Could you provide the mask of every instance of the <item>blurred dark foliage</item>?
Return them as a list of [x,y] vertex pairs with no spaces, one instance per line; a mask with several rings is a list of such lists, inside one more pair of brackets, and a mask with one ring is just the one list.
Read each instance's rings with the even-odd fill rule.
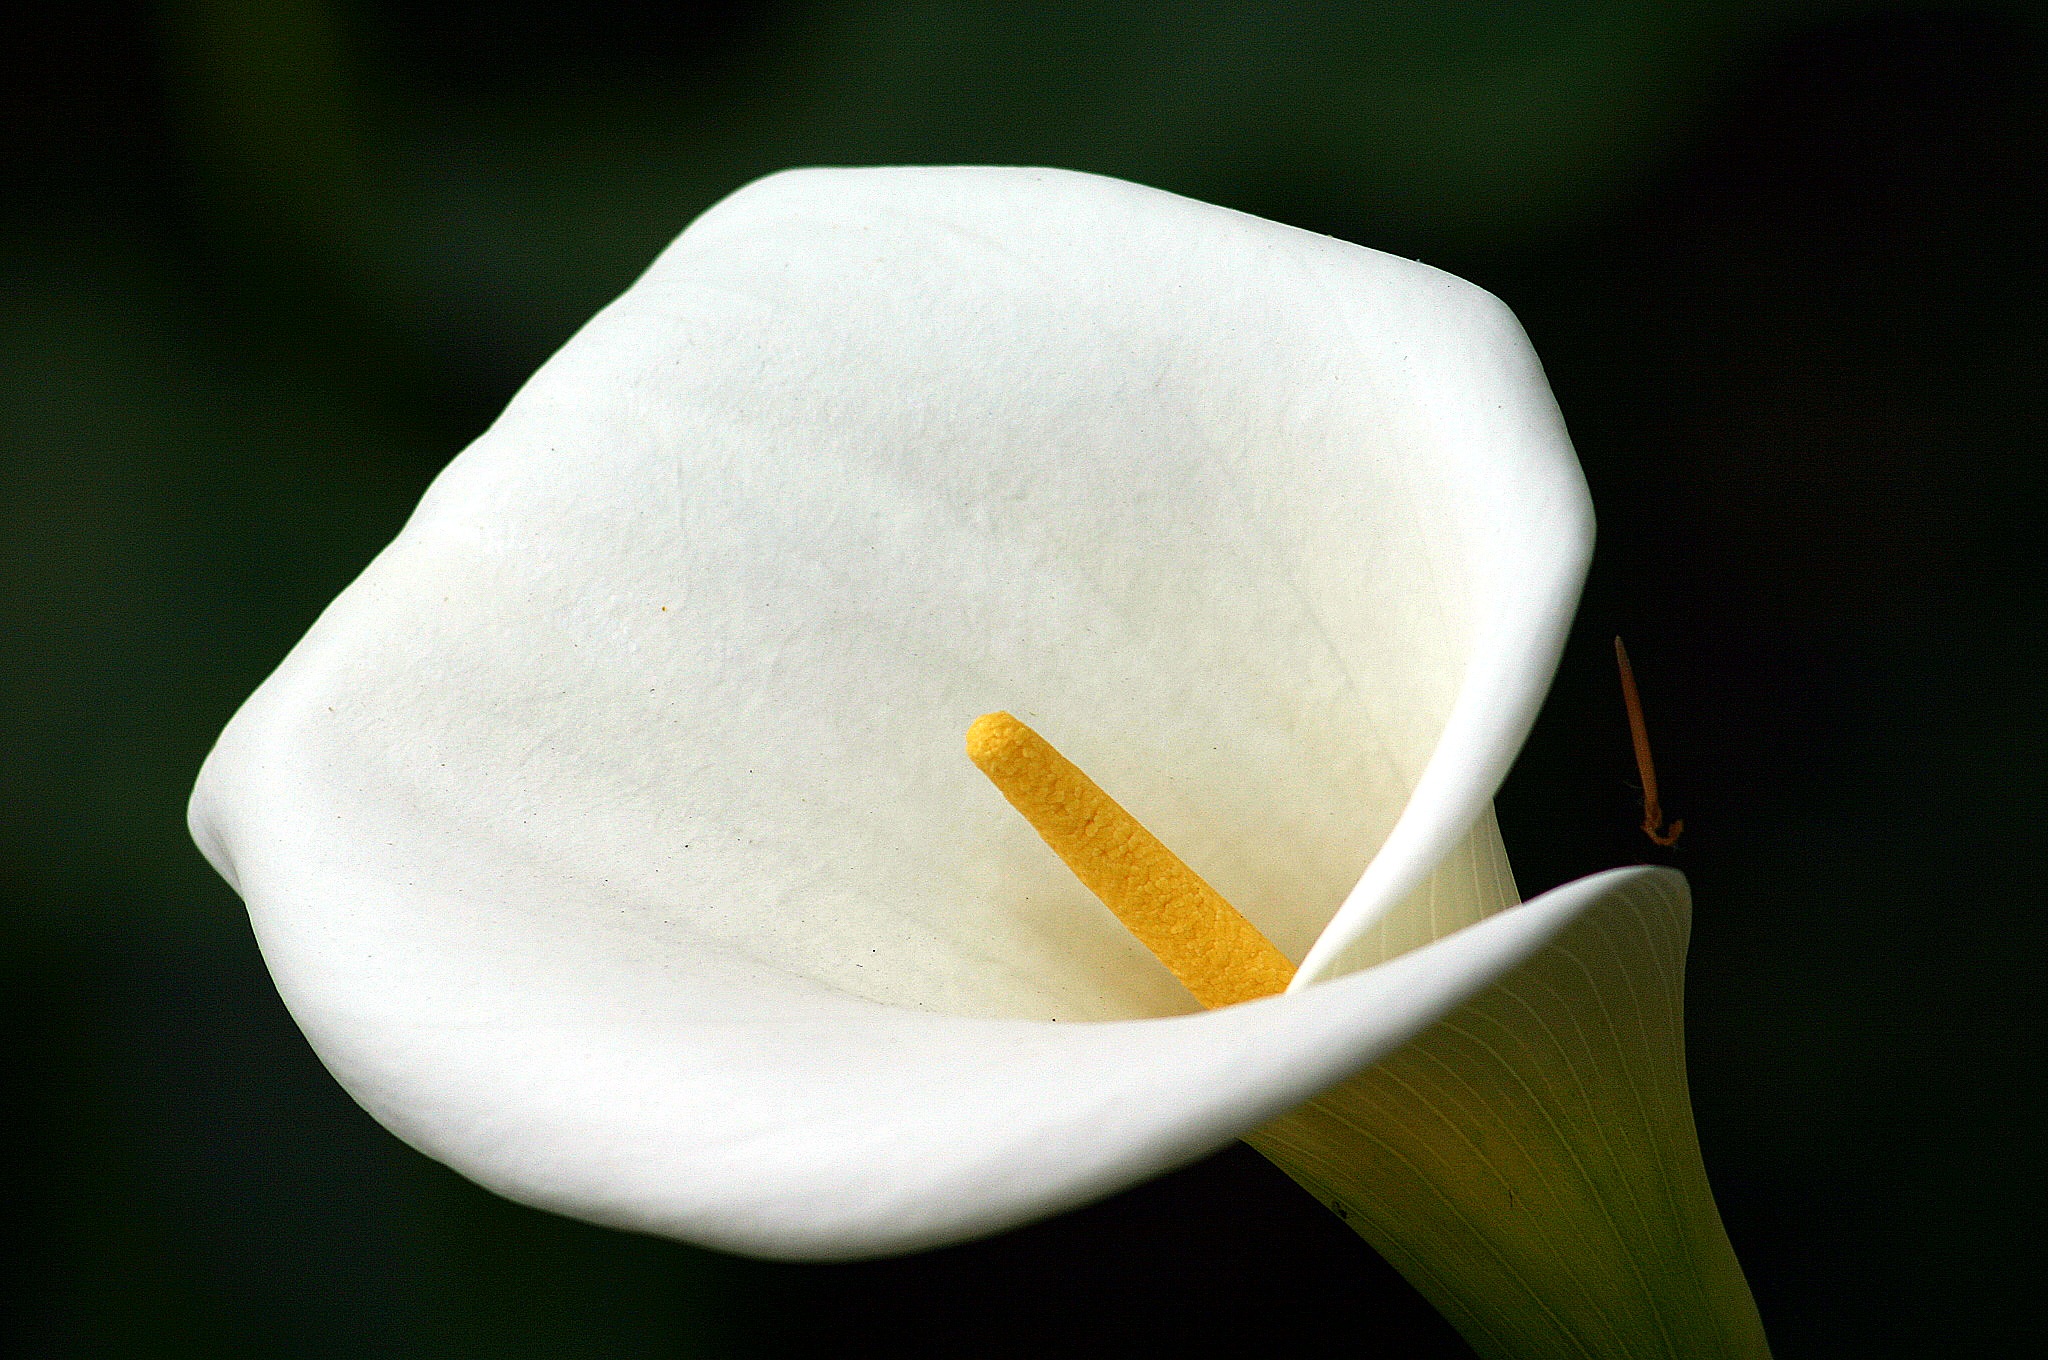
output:
[[750,45],[761,41],[775,14],[791,6],[771,4],[676,3],[672,0],[611,0],[601,6],[552,0],[451,0],[434,6],[383,2],[366,7],[385,58],[402,79],[440,95],[513,97],[538,82],[582,81],[596,86],[626,80],[654,84],[697,81],[731,68]]
[[[2040,1064],[2042,637],[2044,26],[2026,6],[1911,11],[1860,4],[1334,4],[550,3],[81,2],[14,10],[4,22],[0,499],[0,1012],[5,1019],[6,1350],[17,1355],[483,1356],[1225,1354],[1295,1348],[1454,1357],[1462,1345],[1349,1231],[1243,1148],[1076,1214],[992,1241],[899,1261],[832,1267],[757,1264],[583,1226],[499,1202],[384,1136],[323,1074],[271,990],[237,904],[184,840],[181,802],[213,733],[529,370],[701,208],[756,175],[800,162],[1025,161],[1111,172],[1425,259],[1491,287],[1523,316],[1571,421],[1602,517],[1602,550],[1555,694],[1499,805],[1524,891],[1642,858],[1684,867],[1699,899],[1690,984],[1693,1078],[1707,1160],[1781,1357],[2023,1353],[2042,1188],[2026,1096]],[[1644,840],[1607,641],[1619,630],[1633,648],[1680,846],[1663,853]]]

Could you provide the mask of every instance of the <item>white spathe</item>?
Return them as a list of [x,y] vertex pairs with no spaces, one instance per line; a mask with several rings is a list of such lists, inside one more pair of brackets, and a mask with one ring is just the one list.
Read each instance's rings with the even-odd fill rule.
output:
[[[1617,870],[1512,907],[1488,804],[1546,691],[1591,548],[1589,500],[1552,398],[1519,325],[1489,294],[1426,266],[1118,181],[1042,169],[910,168],[794,171],[753,184],[707,213],[537,374],[494,426],[441,475],[398,540],[341,596],[223,734],[192,800],[196,839],[242,894],[284,999],[341,1084],[404,1140],[510,1197],[591,1220],[774,1257],[836,1258],[913,1250],[998,1230],[1081,1203],[1202,1155],[1303,1104],[1484,993],[1575,923],[1673,876]],[[964,757],[967,724],[1002,707],[1035,725],[1305,966],[1291,994],[1206,1015],[1071,877]]]

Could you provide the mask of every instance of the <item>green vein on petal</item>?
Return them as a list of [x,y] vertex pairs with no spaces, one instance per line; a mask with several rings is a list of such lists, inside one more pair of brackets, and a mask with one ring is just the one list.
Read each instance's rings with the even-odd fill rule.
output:
[[[1690,923],[1690,896],[1681,875],[1654,872],[1622,882],[1522,967],[1385,1060],[1249,1136],[1248,1141],[1336,1212],[1411,1280],[1488,1360],[1542,1356],[1751,1360],[1770,1354],[1753,1301],[1719,1218],[1702,1164],[1687,1092],[1682,1019],[1683,968]],[[1471,859],[1485,863],[1489,826],[1480,827]]]

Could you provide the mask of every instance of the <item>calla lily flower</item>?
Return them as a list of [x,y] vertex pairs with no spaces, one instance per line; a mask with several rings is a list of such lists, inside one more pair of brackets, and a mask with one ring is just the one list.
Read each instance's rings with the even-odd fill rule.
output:
[[[207,762],[191,807],[196,840],[243,897],[281,994],[336,1079],[398,1137],[507,1197],[592,1221],[770,1257],[830,1259],[912,1251],[998,1231],[1084,1203],[1246,1137],[1358,1226],[1488,1355],[1764,1355],[1762,1332],[1707,1190],[1686,1099],[1679,1010],[1688,898],[1670,871],[1619,869],[1519,904],[1489,806],[1546,692],[1591,551],[1589,498],[1542,371],[1512,314],[1482,290],[1420,264],[1111,179],[1036,169],[792,171],[749,186],[705,214],[535,376],[236,717]],[[1300,965],[1287,993],[1207,1012],[1067,872],[961,754],[962,732],[998,707],[1037,725]]]

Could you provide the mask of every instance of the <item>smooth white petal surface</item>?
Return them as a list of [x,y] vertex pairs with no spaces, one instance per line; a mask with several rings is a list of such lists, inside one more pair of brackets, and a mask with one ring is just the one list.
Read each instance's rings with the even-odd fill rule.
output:
[[[1579,884],[1363,974],[1339,976],[1387,953],[1387,914],[1453,862],[1497,862],[1487,805],[1546,689],[1591,545],[1585,489],[1536,361],[1512,316],[1487,294],[1427,267],[1113,180],[1037,170],[796,171],[751,186],[708,213],[535,377],[495,426],[442,475],[399,540],[338,601],[223,735],[194,798],[195,835],[243,894],[284,997],[337,1077],[400,1136],[507,1194],[585,1217],[779,1255],[906,1250],[997,1228],[1086,1199],[1208,1150],[1369,1062],[1515,964],[1601,889]],[[1045,733],[1306,967],[1292,996],[1198,1017],[1180,987],[1067,874],[961,754],[969,721],[1006,707]]]

